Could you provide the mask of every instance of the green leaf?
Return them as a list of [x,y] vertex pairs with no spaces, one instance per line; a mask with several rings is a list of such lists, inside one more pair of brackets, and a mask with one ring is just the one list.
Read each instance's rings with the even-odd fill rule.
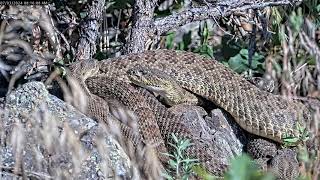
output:
[[172,132],[171,137],[175,144],[171,143],[168,144],[176,149],[175,150],[172,154],[162,153],[163,154],[169,156],[170,158],[168,162],[171,173],[176,173],[171,176],[169,174],[169,177],[173,177],[174,179],[178,178],[179,179],[189,179],[190,176],[192,172],[192,167],[197,164],[198,159],[189,159],[185,153],[185,149],[189,147],[191,145],[193,145],[189,139],[180,139],[173,133]]
[[208,43],[209,33],[207,22],[205,20],[202,33],[202,44],[205,45]]
[[162,154],[169,157],[175,157],[171,154],[167,153],[160,153]]
[[185,50],[185,46],[186,47],[184,43],[183,42],[179,42],[178,44],[178,48],[176,49],[181,50]]
[[[228,60],[228,66],[232,69],[238,73],[242,73],[249,70],[248,54],[248,50],[246,49],[241,49],[239,53]],[[251,69],[255,72],[263,73],[265,68],[263,61],[264,61],[264,56],[257,53],[255,53],[252,59]]]
[[185,140],[184,142],[183,140],[180,146],[182,150],[184,150],[191,145],[190,142],[190,140]]
[[166,40],[165,45],[167,49],[173,49],[174,45],[175,32],[169,32],[166,36]]
[[235,71],[235,72],[240,73],[244,72],[244,71],[248,70],[249,67],[244,63],[243,62],[247,59],[242,59],[244,58],[240,55],[242,54],[238,54],[235,56],[230,58],[228,62],[229,67]]
[[279,26],[280,25],[283,18],[282,18],[281,14],[278,9],[277,7],[272,7],[272,12],[271,10],[273,19],[272,24]]
[[308,162],[310,161],[309,155],[307,150],[306,147],[301,147],[303,148],[300,148],[298,152],[299,152],[298,155],[299,161]]
[[178,143],[179,141],[177,137],[174,133],[171,134],[173,141],[174,139],[174,142]]
[[295,32],[299,32],[303,23],[304,19],[303,21],[302,10],[301,8],[298,8],[297,13],[294,11],[292,13],[289,18],[290,22],[290,23],[292,27]]
[[282,137],[284,144],[284,146],[288,147],[291,146],[296,146],[298,143],[300,139],[299,137],[288,136],[283,138]]
[[252,164],[252,160],[249,156],[245,155],[243,155],[231,161],[231,169],[227,172],[226,179],[231,180],[245,180],[249,177],[250,174],[255,172],[256,171],[257,171]]
[[176,145],[169,142],[168,143],[168,144],[176,149],[178,149],[178,147]]
[[291,136],[292,137],[287,137],[283,138],[284,141],[290,143],[294,143],[298,141],[299,139],[299,137],[295,137]]
[[317,12],[320,12],[320,4],[316,6],[316,8]]
[[185,159],[180,162],[183,162],[189,163],[192,162],[198,162],[200,160],[196,159]]
[[175,163],[175,161],[170,159],[169,161],[169,165],[174,168],[178,165],[176,161]]
[[202,55],[207,56],[209,58],[213,58],[213,54],[214,50],[213,52],[213,47],[206,44],[202,45],[193,51],[193,52],[198,53]]
[[259,171],[258,167],[254,162],[248,155],[244,154],[236,158],[231,161],[231,166],[227,173],[225,175],[225,179],[228,180],[271,180],[276,179],[270,174],[263,174],[262,171]]
[[247,59],[249,53],[247,49],[241,49],[239,53],[246,59]]

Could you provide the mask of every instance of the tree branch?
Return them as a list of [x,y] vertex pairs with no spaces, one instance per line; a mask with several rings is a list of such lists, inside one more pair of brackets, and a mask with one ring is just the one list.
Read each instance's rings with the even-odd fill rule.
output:
[[101,20],[104,7],[105,3],[105,0],[93,0],[91,5],[89,9],[88,15],[83,23],[81,24],[80,29],[80,38],[77,47],[77,51],[76,58],[77,60],[86,59],[90,59],[96,52],[96,42],[98,38],[99,34],[99,29],[100,25],[99,21]]
[[133,26],[130,32],[128,41],[126,44],[126,52],[127,54],[141,52],[145,50],[145,44],[148,39],[151,30],[152,33],[153,21],[154,11],[156,4],[157,0],[136,0],[134,5],[133,12]]
[[159,18],[154,21],[154,27],[157,33],[157,34],[161,34],[165,33],[174,28],[176,28],[191,22],[223,17],[230,15],[237,11],[244,11],[250,9],[259,9],[272,6],[277,6],[296,5],[300,4],[303,0],[281,0],[283,1],[269,2],[247,2],[231,3],[219,3],[213,7],[206,6],[195,8],[188,9],[179,13],[168,16],[163,18]]

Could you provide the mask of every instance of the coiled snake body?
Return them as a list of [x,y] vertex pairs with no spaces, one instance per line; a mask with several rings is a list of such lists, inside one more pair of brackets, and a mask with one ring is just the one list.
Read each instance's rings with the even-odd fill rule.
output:
[[[127,72],[138,65],[145,66],[161,71],[173,78],[178,84],[182,88],[211,101],[231,114],[239,125],[248,132],[282,143],[285,136],[300,136],[299,132],[297,129],[297,124],[304,126],[305,122],[309,120],[311,116],[309,110],[300,102],[262,91],[228,68],[216,61],[193,53],[187,52],[168,50],[156,50],[137,54],[133,54],[96,62],[92,65],[76,65],[70,70],[75,73],[83,72],[85,84],[90,92],[102,97],[112,93],[112,89],[122,84],[112,84],[112,79],[117,79],[117,81],[126,83],[130,82],[127,75]],[[176,123],[172,120],[161,125],[171,127],[160,127],[160,137],[166,142],[170,133],[163,133],[162,131],[170,129],[177,133],[183,137],[188,137],[187,132],[180,129],[186,129],[189,127],[181,127],[181,124],[173,124]],[[148,119],[142,119],[140,123],[143,127],[145,133],[141,136],[159,136],[159,131],[154,131],[155,126],[149,130],[147,126],[150,116],[144,116]],[[169,120],[166,113],[162,113],[160,107],[155,114],[157,121]],[[126,101],[128,106],[136,110],[141,107],[139,99],[135,99],[135,101]],[[126,91],[122,86],[121,91],[117,91],[116,97],[121,97]],[[108,85],[113,86],[107,90],[102,90]],[[143,114],[150,111],[146,110],[137,112]],[[201,146],[197,149],[193,149],[193,151],[201,150]],[[213,168],[212,172],[216,172],[218,168]],[[209,159],[205,165],[211,162]],[[150,106],[152,112],[152,105],[148,105]],[[157,119],[161,115],[163,116]]]

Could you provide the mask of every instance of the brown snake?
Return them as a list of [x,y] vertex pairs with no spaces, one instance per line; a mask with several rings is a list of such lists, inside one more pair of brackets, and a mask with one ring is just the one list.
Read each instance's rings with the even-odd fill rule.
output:
[[[136,54],[132,54],[128,55],[101,61],[90,61],[89,65],[85,61],[74,65],[70,68],[74,76],[80,76],[89,93],[88,94],[93,96],[97,95],[106,99],[109,97],[116,98],[120,98],[122,103],[135,112],[140,117],[139,124],[141,131],[140,133],[143,139],[147,138],[151,141],[162,139],[165,142],[157,142],[161,144],[166,144],[168,137],[172,132],[177,133],[181,137],[194,139],[193,137],[189,137],[188,128],[178,121],[179,118],[167,113],[162,107],[154,103],[148,98],[143,101],[144,94],[134,96],[132,93],[140,94],[135,90],[131,90],[127,83],[129,81],[126,75],[128,70],[138,65],[147,66],[164,72],[172,77],[181,87],[202,97],[214,103],[224,109],[232,115],[237,123],[244,129],[249,132],[282,143],[285,136],[299,136],[300,132],[296,129],[298,123],[303,126],[311,117],[309,110],[300,102],[262,91],[228,68],[216,61],[193,53],[168,50],[157,50]],[[189,150],[189,154],[194,154],[210,172],[216,173],[220,171],[224,168],[214,164],[214,158],[204,145],[196,141],[195,146]]]

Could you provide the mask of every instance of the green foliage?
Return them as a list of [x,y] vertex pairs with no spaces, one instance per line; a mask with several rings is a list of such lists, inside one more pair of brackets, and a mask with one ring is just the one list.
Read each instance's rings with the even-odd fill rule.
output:
[[198,32],[201,38],[201,42],[200,46],[193,51],[193,52],[198,53],[202,55],[206,56],[210,58],[213,58],[213,48],[212,46],[208,44],[209,34],[208,26],[206,22],[205,21],[203,27],[200,27],[199,32]]
[[210,58],[213,58],[213,51],[214,53],[212,46],[210,46],[206,44],[204,45],[202,45],[193,52],[198,53],[200,53],[198,54],[204,55]]
[[[278,36],[279,40],[283,40],[284,36],[284,30],[281,30],[281,25],[282,26],[287,23],[290,24],[291,28],[294,32],[295,34],[300,31],[304,21],[304,18],[308,17],[308,19],[312,21],[315,25],[315,29],[320,27],[320,1],[318,0],[306,0],[308,1],[303,1],[301,5],[297,7],[292,8],[282,7],[272,7],[271,10],[271,20],[273,28],[273,32],[274,31],[279,33],[275,33],[276,36]],[[273,43],[278,43],[278,41],[274,41]]]
[[[206,22],[205,21],[203,26],[200,26],[198,33],[201,38],[201,40],[200,44],[197,48],[193,50],[193,52],[198,53],[202,55],[206,56],[210,58],[213,58],[214,51],[212,46],[208,44],[208,40],[210,36],[209,29],[208,31],[208,26]],[[184,34],[181,42],[178,42],[178,47],[177,45],[176,49],[181,50],[188,50],[190,45],[192,41],[191,36],[191,31],[188,31],[190,32]],[[175,47],[174,41],[175,37],[175,33],[173,32],[167,33],[165,45],[167,49],[174,49]]]
[[284,31],[284,27],[282,23],[284,19],[283,14],[283,9],[274,7],[272,7],[271,10],[271,21],[274,31],[277,31],[276,36],[273,40],[274,40],[273,44],[280,44],[281,41],[286,39],[287,38],[285,33]]
[[[183,37],[182,42],[180,42],[178,43],[178,47],[175,49],[182,50],[187,50],[189,45],[191,44],[191,31],[183,35]],[[176,36],[175,32],[170,32],[168,33],[167,34],[166,38],[165,47],[168,49],[173,49],[175,48],[175,44],[174,41]]]
[[298,33],[299,32],[304,21],[302,14],[302,9],[300,8],[298,8],[297,12],[293,11],[289,18],[290,23],[291,27],[294,31],[296,33]]
[[191,176],[193,171],[192,168],[193,166],[198,165],[198,160],[187,157],[186,149],[191,146],[193,145],[190,141],[189,139],[178,139],[173,133],[171,136],[173,143],[169,143],[169,144],[174,150],[173,154],[163,153],[169,157],[169,169],[166,170],[170,172],[163,173],[163,176],[168,179],[178,179],[187,180]]
[[67,73],[67,72],[64,66],[65,66],[64,60],[63,59],[59,59],[55,61],[53,65],[55,72],[57,72],[57,75],[58,73],[61,77],[65,77]]
[[192,168],[193,170],[197,175],[198,176],[202,179],[207,180],[212,180],[219,179],[219,177],[217,177],[213,175],[212,175],[208,172],[207,172],[205,168],[199,165],[197,165]]
[[264,64],[264,56],[261,55],[257,53],[255,53],[252,59],[252,63],[250,68],[249,66],[248,55],[248,50],[246,49],[241,49],[239,53],[236,56],[232,57],[228,60],[228,66],[232,69],[238,73],[242,73],[247,71],[250,69],[251,69],[256,73],[264,74],[263,73],[265,69]]
[[316,26],[316,28],[319,28],[320,26],[320,1],[318,0],[308,0],[303,2],[303,7],[302,5],[303,10],[302,14],[305,16],[307,16],[313,20],[313,22]]
[[226,172],[224,180],[271,180],[276,179],[270,174],[265,174],[260,171],[259,171],[258,167],[249,156],[244,154],[236,158],[231,161],[231,166],[227,173]]
[[[198,159],[191,159],[186,156],[186,149],[193,145],[188,139],[182,140],[184,139],[178,139],[173,133],[171,136],[173,143],[168,143],[174,150],[173,154],[164,153],[164,155],[168,156],[169,160],[168,164],[169,166],[165,173],[162,174],[163,177],[170,180],[178,179],[185,180],[189,179],[193,173],[202,179],[207,180],[211,180],[222,179],[213,175],[208,172],[198,163]],[[231,161],[231,165],[229,170],[224,175],[223,179],[228,180],[275,180],[274,176],[268,173],[265,173],[258,169],[257,165],[248,155],[244,154],[239,156]]]
[[[308,169],[313,169],[311,168],[314,161],[315,163],[318,159],[316,149],[308,150],[306,146],[303,146],[299,145],[298,148],[298,159],[300,163],[304,164],[305,167],[309,167]],[[310,171],[304,171],[303,174],[302,172],[298,178],[298,180],[311,180],[313,179]]]
[[183,35],[183,41],[179,43],[178,44],[178,49],[181,50],[187,50],[189,45],[191,44],[191,31],[189,31],[189,32]]
[[284,146],[288,146],[287,147],[291,146],[295,146],[300,143],[306,141],[309,137],[309,133],[307,129],[308,128],[302,127],[300,123],[297,123],[296,128],[298,130],[299,134],[299,136],[295,137],[297,136],[293,136],[285,135],[284,139],[283,137],[284,145]]
[[168,34],[167,32],[165,46],[167,49],[173,49],[174,48],[174,44],[175,32],[169,32]]
[[311,161],[311,159],[314,159],[315,157],[312,158],[312,156],[311,158],[306,147],[305,146],[301,147],[300,145],[298,153],[298,158],[300,162],[304,162],[307,163]]
[[196,166],[193,168],[196,173],[201,179],[208,180],[224,179],[225,180],[274,180],[275,178],[272,174],[268,173],[265,173],[258,169],[258,165],[254,162],[252,158],[245,154],[242,155],[237,157],[231,161],[231,165],[229,169],[225,174],[223,178],[220,178],[209,174],[206,170],[199,166]]
[[281,23],[283,19],[280,12],[278,8],[274,7],[272,7],[271,10],[271,17],[272,17],[271,21],[272,25],[274,25],[279,26]]

